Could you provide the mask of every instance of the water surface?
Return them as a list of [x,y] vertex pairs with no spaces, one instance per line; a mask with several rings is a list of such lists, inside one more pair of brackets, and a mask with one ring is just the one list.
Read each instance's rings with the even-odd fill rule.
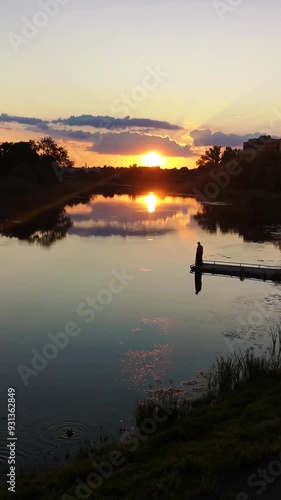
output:
[[[171,378],[178,384],[194,376],[198,370],[206,370],[218,354],[249,347],[260,349],[269,341],[264,330],[280,316],[280,284],[203,275],[201,292],[196,295],[194,277],[188,270],[194,261],[197,242],[203,243],[205,259],[260,263],[280,265],[279,224],[248,227],[245,221],[232,222],[231,207],[205,207],[192,198],[166,196],[162,197],[147,193],[138,197],[121,196],[109,197],[97,196],[87,203],[81,200],[25,226],[16,226],[10,237],[2,236],[0,242],[2,259],[0,316],[1,320],[0,417],[6,417],[6,393],[9,386],[17,389],[18,457],[21,465],[26,468],[40,462],[49,463],[71,453],[86,440],[96,441],[101,438],[100,424],[109,433],[116,430],[121,420],[129,422],[132,402],[143,396],[149,384],[168,384]],[[48,334],[61,332],[69,322],[75,322],[82,333],[69,339],[69,344],[36,375],[30,375],[27,387],[19,373],[19,364],[31,368],[32,350],[40,353],[50,341]],[[123,272],[131,277],[127,285],[96,313],[95,318],[88,322],[90,315],[79,316],[78,310],[87,310],[86,301],[103,297],[113,277]],[[7,422],[0,419],[0,459],[5,470]],[[66,436],[68,428],[74,430],[71,439]]]

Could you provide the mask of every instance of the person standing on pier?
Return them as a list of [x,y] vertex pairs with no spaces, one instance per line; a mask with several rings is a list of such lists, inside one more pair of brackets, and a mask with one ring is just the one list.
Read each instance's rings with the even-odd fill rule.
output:
[[203,247],[199,241],[197,245],[197,247],[195,263],[196,266],[198,266],[202,267],[203,265]]

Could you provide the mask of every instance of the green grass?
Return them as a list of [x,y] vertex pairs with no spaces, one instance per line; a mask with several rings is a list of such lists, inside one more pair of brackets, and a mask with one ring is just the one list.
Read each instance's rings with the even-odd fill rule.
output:
[[[270,359],[258,361],[255,357],[249,354],[226,360],[220,358],[210,371],[209,380],[212,393],[196,400],[189,411],[181,411],[156,427],[150,437],[105,447],[96,456],[74,459],[59,470],[38,473],[31,477],[17,480],[17,491],[13,498],[24,500],[51,500],[79,498],[76,494],[76,478],[86,483],[89,475],[95,471],[92,462],[101,463],[108,462],[112,452],[119,452],[124,464],[113,471],[107,479],[103,479],[101,486],[80,498],[103,499],[111,500],[121,498],[141,500],[156,500],[160,499],[183,500],[214,493],[220,481],[227,473],[239,472],[240,468],[281,449],[280,417],[281,413],[281,369],[272,364]],[[12,497],[5,486],[0,488],[0,498],[4,500]],[[153,410],[150,403],[148,414],[144,411],[143,418],[151,417]],[[237,368],[240,362],[240,372],[237,380]]]
[[[211,368],[208,373],[208,394],[216,396],[224,396],[229,393],[238,388],[240,384],[244,384],[258,380],[269,374],[274,370],[280,368],[280,353],[279,349],[280,339],[280,328],[276,334],[276,339],[272,335],[273,344],[272,351],[270,352],[268,357],[256,357],[253,352],[249,350],[242,354],[236,354],[223,359],[223,357],[217,358],[216,362]],[[277,343],[277,334],[279,339]],[[274,335],[274,330],[271,334]]]

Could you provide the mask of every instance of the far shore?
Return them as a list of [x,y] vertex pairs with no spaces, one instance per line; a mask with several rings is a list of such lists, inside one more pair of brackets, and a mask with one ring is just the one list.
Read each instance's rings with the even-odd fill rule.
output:
[[281,195],[264,191],[224,190],[215,198],[208,200],[196,195],[197,190],[195,184],[187,183],[183,184],[177,183],[167,185],[154,182],[150,183],[145,182],[134,185],[120,183],[103,180],[99,181],[81,177],[83,178],[69,180],[42,188],[39,186],[28,186],[28,189],[21,191],[14,189],[6,190],[0,183],[0,231],[8,228],[17,224],[25,223],[32,219],[52,210],[58,209],[62,209],[68,204],[88,203],[93,195],[101,195],[112,197],[115,195],[140,195],[151,191],[163,196],[175,196],[192,197],[205,204],[239,204],[241,210],[251,208],[252,204],[254,209],[262,203],[273,204],[281,200]]

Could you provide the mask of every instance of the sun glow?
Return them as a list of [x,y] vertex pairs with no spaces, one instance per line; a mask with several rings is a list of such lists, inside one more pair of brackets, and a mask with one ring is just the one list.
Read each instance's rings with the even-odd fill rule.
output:
[[141,160],[144,166],[154,167],[155,166],[163,166],[165,162],[164,158],[160,156],[157,152],[151,152],[143,156]]
[[145,199],[144,197],[144,201],[147,205],[148,209],[148,213],[153,213],[156,211],[157,201],[157,196],[152,193],[150,193]]

